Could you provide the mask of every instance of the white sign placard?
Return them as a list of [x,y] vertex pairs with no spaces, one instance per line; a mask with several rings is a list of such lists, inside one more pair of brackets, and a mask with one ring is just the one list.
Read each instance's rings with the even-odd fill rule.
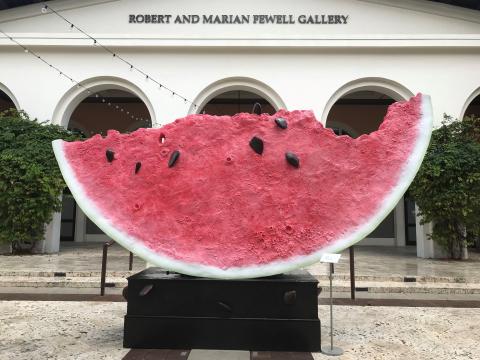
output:
[[326,253],[321,256],[320,262],[325,263],[338,263],[339,260],[341,256],[341,254],[336,254]]

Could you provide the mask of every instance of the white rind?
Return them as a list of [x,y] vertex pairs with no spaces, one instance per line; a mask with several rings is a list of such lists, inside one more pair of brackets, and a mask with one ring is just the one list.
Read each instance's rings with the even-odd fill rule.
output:
[[421,111],[422,115],[418,125],[418,132],[417,141],[414,148],[405,164],[397,183],[392,190],[384,199],[380,207],[370,219],[344,237],[339,239],[333,244],[308,255],[302,256],[294,256],[287,260],[276,261],[266,264],[241,267],[233,267],[226,269],[195,263],[188,263],[163,255],[158,254],[148,248],[139,240],[127,234],[113,226],[92,201],[88,198],[65,157],[62,140],[55,140],[52,144],[56,158],[63,176],[77,203],[88,217],[111,238],[130,251],[142,258],[149,263],[176,272],[193,276],[228,279],[253,278],[273,275],[283,273],[312,264],[320,260],[322,254],[339,252],[368,236],[394,208],[408,188],[419,169],[429,144],[432,130],[432,108],[429,96],[422,95]]

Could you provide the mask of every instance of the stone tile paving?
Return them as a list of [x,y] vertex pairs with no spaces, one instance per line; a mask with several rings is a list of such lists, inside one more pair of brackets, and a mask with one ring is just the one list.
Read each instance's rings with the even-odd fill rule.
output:
[[[376,307],[358,307],[340,306],[335,308],[335,343],[344,349],[345,353],[339,360],[362,359],[410,359],[421,360],[480,359],[480,349],[477,344],[480,337],[480,313],[479,309]],[[123,316],[126,310],[126,303],[84,302],[2,301],[0,305],[0,360],[61,359],[122,359],[128,351],[122,348],[122,336]],[[328,306],[319,306],[319,316],[323,322],[322,331],[324,335],[323,342],[328,343]],[[209,351],[195,351],[198,360],[210,359]],[[234,359],[240,354],[224,352],[224,360]],[[320,354],[313,354],[314,359],[326,359],[330,358]]]

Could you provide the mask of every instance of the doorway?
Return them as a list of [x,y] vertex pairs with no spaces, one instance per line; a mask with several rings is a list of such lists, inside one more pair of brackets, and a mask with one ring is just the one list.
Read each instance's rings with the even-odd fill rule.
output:
[[260,104],[262,113],[266,113],[273,115],[276,111],[274,107],[264,98],[252,92],[243,90],[235,90],[222,93],[213,98],[201,109],[199,113],[203,113],[211,115],[226,115],[231,116],[242,112],[251,113],[255,103]]
[[[84,98],[74,110],[69,120],[68,129],[80,133],[87,138],[97,134],[106,135],[108,130],[114,129],[122,133],[132,132],[138,129],[152,126],[148,109],[144,102],[136,95],[128,91],[116,89],[107,89]],[[109,241],[108,236],[89,219],[77,206],[69,190],[67,188],[62,199],[61,232],[61,241],[89,242],[94,241]]]

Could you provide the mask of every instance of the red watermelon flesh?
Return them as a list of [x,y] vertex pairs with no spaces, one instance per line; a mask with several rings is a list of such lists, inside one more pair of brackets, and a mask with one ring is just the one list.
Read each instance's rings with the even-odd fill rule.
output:
[[[85,141],[69,142],[55,141],[53,146],[64,177],[76,200],[86,214],[113,239],[153,264],[191,275],[227,278],[264,276],[282,272],[317,261],[323,252],[338,251],[362,239],[370,233],[394,207],[408,187],[420,165],[429,142],[431,130],[431,108],[429,97],[420,94],[406,102],[399,102],[392,105],[378,131],[353,139],[347,136],[338,136],[318,122],[310,111],[280,111],[273,115],[240,113],[234,116],[191,115],[157,129],[140,129],[128,135],[109,130],[107,137],[97,135]],[[259,154],[249,144],[253,137],[263,140],[263,153]],[[298,168],[286,160],[286,152],[293,153],[299,160]],[[284,119],[289,126],[284,130],[274,122],[279,118]],[[176,151],[180,154],[170,168],[169,162]]]

